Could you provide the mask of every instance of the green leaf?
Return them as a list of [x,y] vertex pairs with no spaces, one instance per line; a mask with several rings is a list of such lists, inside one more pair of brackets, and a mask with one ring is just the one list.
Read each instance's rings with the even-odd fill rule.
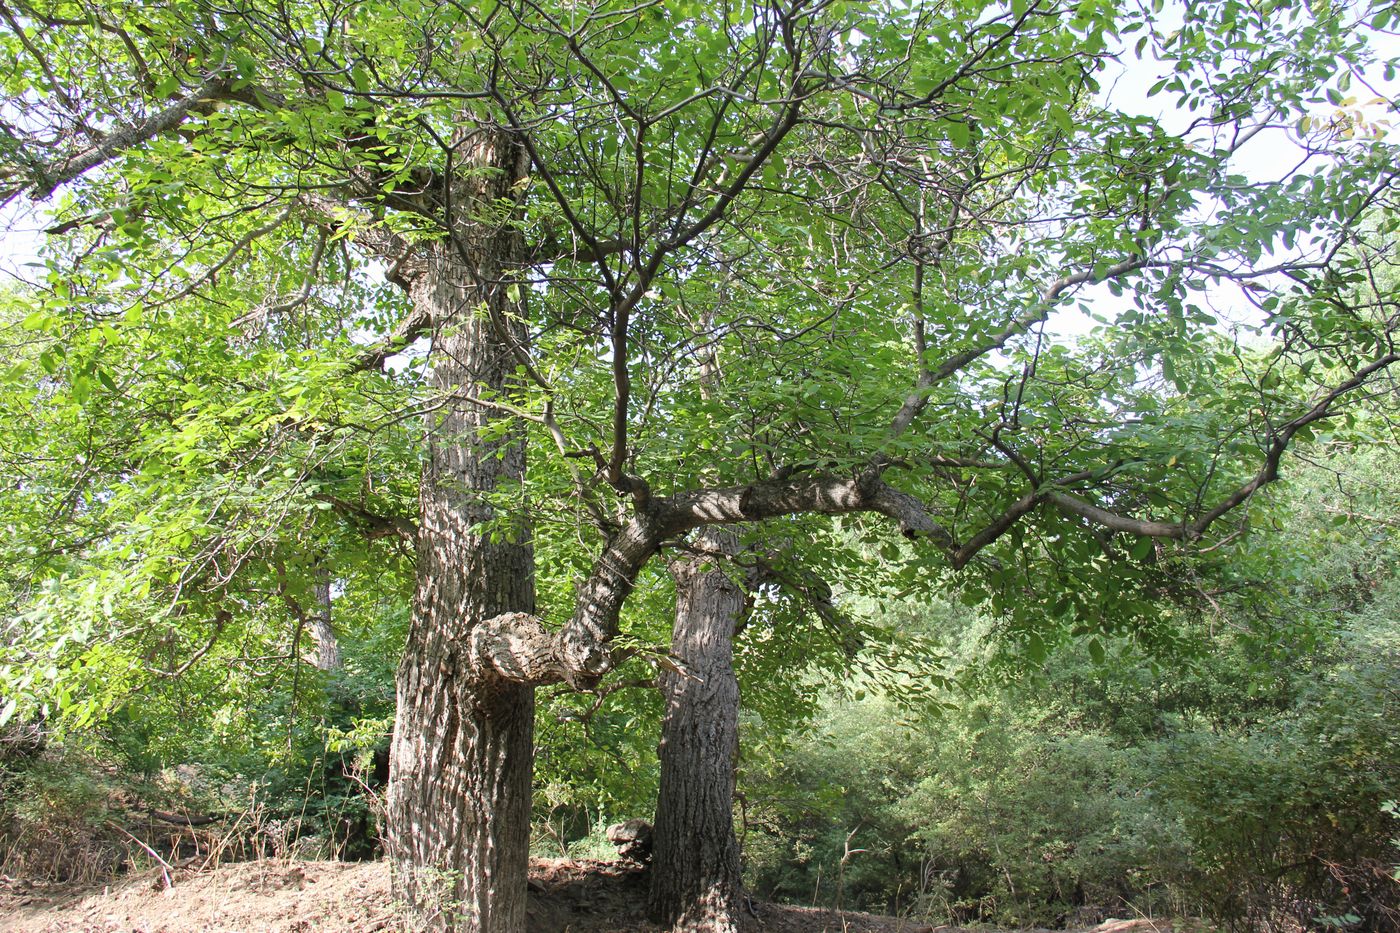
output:
[[176,94],[180,87],[180,82],[178,77],[172,73],[161,78],[154,89],[155,96],[159,98],[167,98]]

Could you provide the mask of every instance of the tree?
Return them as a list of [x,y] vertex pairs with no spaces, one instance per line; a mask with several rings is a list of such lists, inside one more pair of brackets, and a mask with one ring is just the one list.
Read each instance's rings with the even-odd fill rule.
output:
[[[1381,254],[1358,228],[1362,216],[1388,208],[1396,159],[1347,113],[1319,118],[1309,95],[1340,88],[1391,11],[1339,5],[1315,12],[1231,1],[1185,12],[1180,31],[1155,32],[1145,11],[1107,2],[948,3],[877,11],[842,3],[494,4],[367,2],[346,8],[249,2],[227,9],[194,1],[165,8],[27,2],[4,7],[12,99],[0,148],[8,194],[50,203],[54,257],[44,308],[26,320],[50,341],[34,357],[86,414],[159,392],[178,432],[203,417],[222,453],[190,457],[188,469],[241,480],[250,519],[271,513],[265,468],[275,449],[328,444],[325,476],[293,470],[290,500],[364,531],[414,538],[415,609],[399,677],[389,821],[396,890],[431,926],[493,931],[522,929],[535,686],[560,682],[588,689],[610,670],[621,611],[644,565],[662,548],[711,526],[789,521],[793,515],[880,515],[926,545],[927,559],[971,570],[1002,598],[1027,591],[1022,573],[1046,555],[1066,572],[1051,598],[1061,618],[1093,608],[1071,583],[1116,556],[1147,563],[1167,541],[1189,550],[1277,475],[1286,452],[1394,363],[1387,294],[1354,295]],[[213,603],[261,572],[228,533],[215,482],[208,497],[178,490],[197,537],[221,543],[188,579],[146,576],[146,590],[213,621]],[[1131,35],[1174,69],[1161,87],[1202,115],[1180,135],[1095,102],[1097,71]],[[115,380],[124,328],[159,333],[167,318],[219,348],[236,400],[197,388],[172,407],[172,386],[210,365],[171,364],[162,379]],[[575,503],[595,558],[561,627],[537,615],[533,513]],[[340,454],[424,412],[416,518],[368,494],[367,471]],[[1258,359],[1219,337],[1197,299],[1212,281],[1241,283],[1260,300],[1283,347]],[[1094,283],[1132,292],[1117,337],[1082,355],[1057,346],[1046,320]],[[1307,160],[1282,182],[1254,183],[1231,170],[1252,139],[1298,117]],[[710,399],[676,373],[714,341],[724,377]],[[130,526],[110,524],[72,555],[84,566],[96,549],[133,549]],[[422,352],[427,379],[382,369],[402,351]],[[1172,411],[1147,411],[1160,381],[1179,387]],[[142,458],[134,444],[110,463],[109,484]],[[291,354],[287,338],[300,325],[311,345]],[[163,551],[176,564],[187,546],[174,536]]]

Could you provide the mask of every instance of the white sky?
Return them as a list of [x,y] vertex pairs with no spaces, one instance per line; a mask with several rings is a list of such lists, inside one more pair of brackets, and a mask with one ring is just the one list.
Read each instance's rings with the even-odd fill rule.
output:
[[17,277],[29,282],[34,279],[36,270],[26,264],[39,263],[40,232],[45,225],[45,216],[21,196],[0,210],[0,283]]
[[[1167,133],[1181,134],[1196,115],[1175,106],[1176,95],[1165,91],[1148,98],[1148,91],[1161,78],[1170,74],[1171,66],[1151,57],[1150,49],[1144,49],[1144,60],[1138,61],[1128,50],[1098,78],[1102,89],[1098,97],[1100,103],[1122,112],[1154,118]],[[1292,131],[1280,128],[1263,130],[1240,150],[1232,162],[1235,171],[1257,181],[1277,181],[1296,168],[1304,153]],[[1372,33],[1368,40],[1379,64],[1366,70],[1345,94],[1356,97],[1367,120],[1380,124],[1389,119],[1400,119],[1382,106],[1364,104],[1378,93],[1394,100],[1400,97],[1400,77],[1386,82],[1382,67],[1383,61],[1400,57],[1400,37]],[[1235,283],[1224,283],[1199,296],[1202,304],[1225,325],[1259,326],[1263,320],[1254,304],[1248,301]],[[1059,336],[1084,335],[1097,324],[1074,305],[1067,305],[1052,314],[1046,329]],[[1113,298],[1106,285],[1083,289],[1077,296],[1111,318],[1130,304],[1131,298]],[[1180,23],[1180,8],[1167,11],[1175,15],[1160,18],[1157,28],[1167,30]],[[1325,122],[1338,108],[1321,104],[1312,113]],[[1384,136],[1393,140],[1400,127],[1391,127]]]

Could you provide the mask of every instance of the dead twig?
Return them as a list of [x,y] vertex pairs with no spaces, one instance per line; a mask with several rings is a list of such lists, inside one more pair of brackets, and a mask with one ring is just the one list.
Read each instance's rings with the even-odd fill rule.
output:
[[106,824],[124,835],[139,846],[161,865],[162,874],[166,890],[173,888],[173,880],[170,873],[175,869],[149,845],[115,822],[108,820]]

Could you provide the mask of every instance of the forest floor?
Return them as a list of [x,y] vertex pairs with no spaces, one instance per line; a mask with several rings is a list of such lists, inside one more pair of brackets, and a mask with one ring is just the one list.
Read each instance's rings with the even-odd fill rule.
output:
[[[387,867],[382,863],[266,861],[229,864],[203,871],[158,869],[95,888],[28,884],[0,878],[0,933],[368,933],[401,929],[391,897]],[[646,881],[644,872],[627,864],[583,860],[532,859],[528,927],[530,933],[654,933],[661,929],[645,921]],[[764,903],[756,905],[758,931],[768,933],[958,933],[957,929],[890,917]],[[1092,929],[1102,933],[1170,933],[1170,924],[1141,921],[1111,921]]]

